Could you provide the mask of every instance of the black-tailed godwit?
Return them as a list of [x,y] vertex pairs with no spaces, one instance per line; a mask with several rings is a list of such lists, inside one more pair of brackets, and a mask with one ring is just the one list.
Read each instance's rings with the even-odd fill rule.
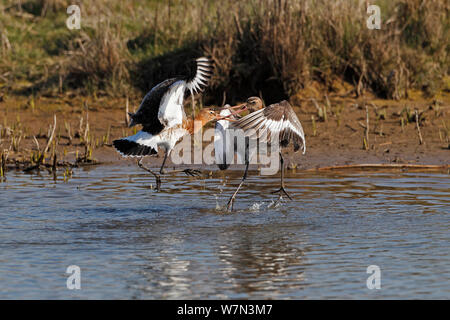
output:
[[[259,142],[270,143],[272,135],[276,135],[281,148],[279,152],[281,171],[280,184],[280,188],[272,193],[279,193],[279,200],[284,193],[291,200],[290,195],[286,192],[284,184],[284,159],[282,153],[282,148],[287,148],[292,141],[295,153],[302,148],[303,155],[306,150],[306,146],[303,128],[291,105],[285,100],[275,104],[270,105],[264,108],[261,99],[255,97],[251,97],[243,104],[223,110],[220,115],[225,116],[231,119],[220,120],[216,124],[216,130],[217,142],[215,146],[216,157],[216,161],[222,171],[228,167],[237,151],[237,156],[244,160],[246,166],[245,171],[240,184],[229,200],[227,206],[228,211],[232,211],[235,198],[247,177],[250,160],[253,156],[256,150],[255,148],[249,148],[249,139],[259,139]],[[241,150],[237,148],[235,140],[227,139],[227,130],[235,130],[242,129],[246,138],[245,148]],[[235,108],[249,109],[251,113],[241,118],[232,115],[230,110],[237,109]]]
[[[171,151],[179,140],[184,136],[188,134],[192,134],[194,129],[194,119],[187,119],[183,105],[185,94],[188,90],[192,94],[203,90],[207,86],[212,75],[212,64],[210,60],[204,57],[196,59],[196,70],[194,75],[182,77],[177,77],[165,80],[154,87],[148,92],[142,101],[140,106],[136,113],[130,113],[131,122],[130,127],[140,124],[142,125],[142,129],[134,135],[113,141],[113,145],[122,156],[127,157],[139,157],[138,165],[153,174],[157,180],[157,187],[159,187],[160,181],[159,175],[142,165],[143,156],[153,155],[158,153],[158,147],[161,147],[165,152],[164,159],[159,173],[164,174],[164,166]],[[218,117],[215,111],[211,109],[203,109],[195,119],[201,122],[202,126]],[[188,174],[192,174],[189,170],[185,171]]]

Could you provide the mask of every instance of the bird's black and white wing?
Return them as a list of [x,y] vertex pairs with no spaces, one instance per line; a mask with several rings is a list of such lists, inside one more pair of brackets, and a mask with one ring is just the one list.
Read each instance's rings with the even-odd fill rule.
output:
[[158,153],[158,142],[160,142],[159,135],[153,135],[145,131],[141,130],[134,135],[119,139],[113,141],[113,145],[118,152],[124,157],[141,157],[149,155],[153,155]]
[[168,79],[160,83],[151,89],[146,95],[142,101],[136,113],[130,114],[131,120],[130,126],[141,124],[152,134],[157,134],[165,127],[171,127],[181,123],[185,116],[183,104],[186,88],[192,93],[202,92],[206,87],[212,75],[212,63],[207,57],[202,57],[195,60],[195,72],[190,75],[177,77]]
[[158,149],[158,145],[162,143],[160,133],[167,128],[172,128],[178,125],[182,125],[183,121],[186,117],[183,105],[184,97],[187,89],[192,93],[196,93],[203,90],[208,84],[212,74],[212,65],[209,59],[203,57],[196,60],[196,70],[194,74],[190,76],[177,77],[165,80],[154,87],[147,93],[136,113],[130,115],[131,121],[130,126],[142,123],[143,129],[134,135],[113,141],[114,148],[124,156],[142,156],[156,154]]
[[148,132],[152,134],[157,134],[162,131],[164,127],[158,118],[158,114],[160,110],[161,102],[167,93],[176,82],[178,81],[177,78],[172,78],[164,81],[160,83],[154,87],[146,94],[141,103],[138,109],[134,114],[130,113],[131,122],[130,127],[135,126],[133,125],[141,124],[146,127]]
[[181,125],[183,120],[186,116],[184,110],[183,102],[184,100],[184,95],[186,87],[186,82],[183,80],[178,80],[171,85],[163,96],[160,103],[160,107],[158,113],[158,119],[163,126],[168,127],[173,127],[177,125]]
[[143,129],[134,135],[119,139],[113,141],[113,145],[120,154],[125,157],[139,157],[156,154],[158,153],[158,145],[161,141],[160,133],[167,127],[171,127],[181,123],[185,115],[183,105],[183,97],[186,86],[185,81],[174,78],[164,81],[153,88],[144,98],[137,112],[130,115],[132,120],[131,126],[142,123]]
[[297,116],[289,103],[284,100],[284,101],[274,104],[250,114],[233,123],[231,126],[234,128],[239,128],[243,130],[245,135],[253,138],[257,138],[264,142],[270,142],[273,135],[278,137],[280,145],[285,148],[292,141],[294,147],[294,151],[298,151],[301,147],[304,155],[306,150],[306,146],[303,128]]
[[211,60],[205,57],[202,57],[195,60],[196,64],[195,73],[186,79],[186,85],[190,92],[195,93],[202,92],[208,85],[213,73],[213,65]]
[[196,60],[196,72],[191,76],[181,78],[170,85],[161,100],[158,116],[159,121],[166,127],[172,127],[176,125],[182,124],[183,119],[186,117],[185,114],[183,104],[185,92],[187,88],[192,93],[202,92],[208,84],[212,74],[212,64],[209,59],[202,57]]

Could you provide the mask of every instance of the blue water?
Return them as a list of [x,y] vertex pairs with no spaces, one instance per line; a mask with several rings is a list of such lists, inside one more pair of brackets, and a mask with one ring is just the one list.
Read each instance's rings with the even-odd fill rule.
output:
[[[260,177],[253,171],[236,201],[234,214],[224,214],[223,207],[239,180],[240,171],[216,172],[209,178],[195,179],[180,174],[164,176],[161,193],[152,189],[153,178],[135,166],[99,166],[87,170],[78,168],[66,183],[60,174],[56,182],[46,172],[39,176],[9,171],[6,182],[0,183],[0,299],[198,299],[226,298],[263,299],[317,299],[321,298],[372,299],[450,298],[450,175],[446,173],[355,172],[311,173],[287,173],[286,186],[294,200],[274,203],[277,197],[269,192],[278,188],[278,177]],[[68,265],[78,265],[81,271],[81,290],[69,290],[66,286]],[[381,272],[381,289],[368,289],[366,283],[368,276],[366,270],[369,265],[377,265]]]

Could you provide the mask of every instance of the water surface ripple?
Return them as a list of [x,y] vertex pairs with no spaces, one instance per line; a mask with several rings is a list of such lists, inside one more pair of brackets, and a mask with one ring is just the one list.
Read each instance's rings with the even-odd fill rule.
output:
[[[55,181],[45,173],[40,176],[9,172],[7,181],[0,184],[0,299],[66,299],[73,298],[96,299],[176,299],[217,298],[248,299],[389,298],[450,298],[450,263],[449,259],[450,221],[450,178],[446,173],[353,172],[311,173],[287,173],[286,185],[294,200],[274,205],[275,196],[268,192],[278,188],[278,177],[259,177],[253,171],[237,199],[234,214],[224,214],[221,208],[239,181],[240,171],[214,174],[212,178],[199,180],[179,175],[163,177],[163,192],[152,191],[153,178],[133,166],[102,166],[87,170],[76,170],[69,182]],[[81,290],[67,290],[65,269],[70,265],[78,265],[81,269]],[[378,265],[381,269],[381,290],[369,290],[366,285],[368,265]]]

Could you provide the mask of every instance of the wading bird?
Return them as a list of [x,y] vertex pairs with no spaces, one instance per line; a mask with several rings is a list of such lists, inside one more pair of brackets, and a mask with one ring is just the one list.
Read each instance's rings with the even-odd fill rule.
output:
[[[258,97],[249,97],[245,103],[232,107],[227,105],[221,110],[220,115],[223,119],[216,122],[215,127],[215,135],[214,139],[216,164],[217,164],[220,170],[226,170],[229,166],[234,158],[235,152],[240,160],[244,159],[243,150],[238,149],[235,140],[231,141],[232,137],[228,134],[229,133],[230,122],[236,121],[241,118],[240,113],[247,110],[251,113],[262,108],[263,108],[263,101]],[[246,150],[249,148],[246,145]]]
[[249,97],[245,103],[232,107],[228,105],[225,106],[220,113],[224,120],[217,121],[215,125],[215,136],[214,138],[216,163],[221,170],[224,170],[228,168],[234,158],[235,151],[239,159],[243,159],[242,150],[237,150],[236,141],[226,141],[231,139],[228,133],[229,133],[230,121],[235,121],[242,117],[238,114],[243,111],[247,110],[251,113],[262,108],[263,107],[263,103],[261,99],[257,97]]
[[[211,108],[203,108],[194,119],[184,119],[182,123],[168,128],[163,129],[160,133],[153,135],[145,131],[145,128],[134,135],[114,141],[114,145],[124,157],[139,157],[138,166],[152,174],[156,179],[156,189],[159,189],[161,184],[160,175],[143,165],[142,162],[144,155],[150,155],[157,154],[158,146],[163,148],[165,151],[164,159],[159,174],[165,174],[163,169],[167,158],[171,151],[179,140],[184,136],[194,134],[200,130],[209,122],[215,120],[224,119]],[[182,171],[189,175],[197,175],[197,170],[186,169]]]
[[[301,147],[304,155],[306,148],[305,139],[302,126],[297,116],[289,103],[284,101],[262,108],[262,101],[256,97],[251,97],[244,104],[229,108],[221,112],[221,115],[228,116],[228,119],[221,120],[216,123],[216,128],[217,144],[215,138],[215,143],[216,161],[220,169],[224,170],[228,167],[232,158],[234,158],[234,153],[237,152],[238,157],[245,160],[246,168],[240,184],[229,200],[227,206],[228,211],[232,211],[235,198],[247,177],[249,163],[256,149],[249,147],[249,139],[259,139],[263,142],[269,143],[272,136],[276,135],[280,146],[285,149],[292,142],[296,153]],[[242,129],[246,138],[245,147],[243,150],[236,150],[236,145],[235,141],[227,138],[227,130]],[[279,200],[284,193],[290,200],[291,198],[284,188],[284,160],[281,150],[279,150],[280,163],[281,169],[280,188],[272,193],[279,193]],[[244,117],[237,119],[238,116],[231,116],[229,111],[237,108],[246,109],[250,109],[250,114]]]
[[[142,161],[144,156],[153,155],[158,153],[158,147],[161,147],[165,152],[164,159],[159,173],[164,174],[164,166],[171,151],[179,140],[185,135],[193,133],[194,127],[194,119],[187,119],[183,105],[185,94],[188,90],[191,94],[203,91],[206,87],[212,75],[212,64],[210,60],[204,57],[196,59],[196,73],[190,76],[178,77],[165,80],[154,87],[148,92],[142,101],[140,106],[136,113],[129,113],[131,121],[129,126],[132,127],[138,124],[142,125],[143,129],[134,135],[113,141],[113,145],[122,156],[127,157],[139,157],[138,165],[154,175],[157,181],[157,188],[159,188],[160,182],[160,176],[151,170],[143,166]],[[219,117],[213,109],[203,109],[197,116],[195,120],[201,121],[202,125]],[[194,172],[188,169],[183,171],[191,176]]]

